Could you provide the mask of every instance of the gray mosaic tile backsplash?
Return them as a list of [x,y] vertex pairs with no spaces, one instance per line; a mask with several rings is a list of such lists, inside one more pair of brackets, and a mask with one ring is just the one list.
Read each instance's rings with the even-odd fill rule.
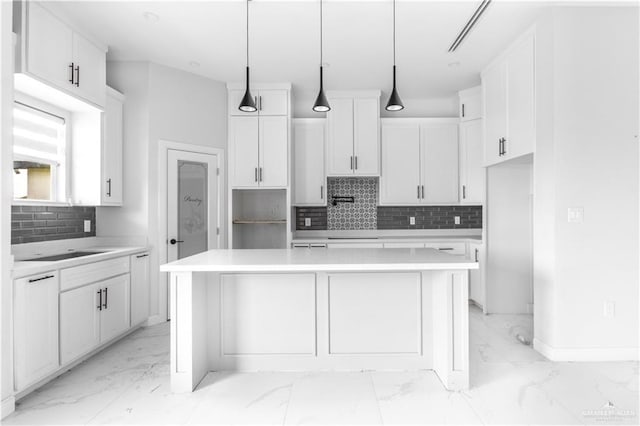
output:
[[[16,244],[76,238],[92,237],[96,235],[96,207],[64,206],[12,206],[12,218],[11,243]],[[92,220],[91,232],[84,232],[84,220]]]
[[[482,229],[482,206],[379,206],[377,209],[377,229],[478,229]],[[460,224],[455,225],[455,216],[460,217]],[[410,217],[415,217],[415,225],[410,225]]]
[[[363,230],[376,229],[377,215],[377,178],[361,178],[342,177],[338,178],[328,178],[327,189],[328,200],[327,215],[327,230]],[[354,203],[339,202],[334,206],[332,202],[333,197],[354,197]]]

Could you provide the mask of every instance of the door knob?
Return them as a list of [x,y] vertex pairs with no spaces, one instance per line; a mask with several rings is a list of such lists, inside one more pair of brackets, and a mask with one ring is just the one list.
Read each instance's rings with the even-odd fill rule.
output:
[[185,241],[181,240],[177,240],[174,238],[173,237],[170,241],[169,240],[170,244],[174,245],[178,243],[182,243]]

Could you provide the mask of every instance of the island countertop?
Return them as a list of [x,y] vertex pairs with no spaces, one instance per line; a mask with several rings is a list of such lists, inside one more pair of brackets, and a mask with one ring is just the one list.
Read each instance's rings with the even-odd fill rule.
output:
[[342,249],[314,250],[279,249],[227,249],[211,250],[163,265],[159,269],[164,272],[292,272],[383,271],[449,270],[456,269],[478,269],[478,264],[465,256],[446,254],[430,248],[357,248],[346,248]]

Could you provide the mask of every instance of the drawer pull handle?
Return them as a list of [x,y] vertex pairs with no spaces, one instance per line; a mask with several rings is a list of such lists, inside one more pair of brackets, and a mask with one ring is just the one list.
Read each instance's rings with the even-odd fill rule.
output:
[[99,302],[97,307],[101,312],[102,308],[102,289],[101,289],[97,291],[97,293],[99,297]]
[[148,254],[143,254],[141,255],[137,255],[136,258],[142,258],[147,257],[150,255]]
[[53,275],[47,275],[42,277],[30,279],[27,281],[30,283],[32,283],[56,277]]
[[455,248],[438,248],[438,250],[445,251],[455,250],[453,249]]
[[104,296],[104,301],[103,308],[106,309],[108,308],[108,302],[107,298],[108,294],[108,288],[106,288],[103,290]]

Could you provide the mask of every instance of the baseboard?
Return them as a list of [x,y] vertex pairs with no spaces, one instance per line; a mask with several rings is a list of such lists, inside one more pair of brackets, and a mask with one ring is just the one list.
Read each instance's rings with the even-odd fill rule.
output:
[[166,322],[167,320],[160,315],[156,315],[149,317],[145,323],[142,325],[146,327],[155,325]]
[[1,401],[0,412],[0,418],[3,419],[15,411],[15,398],[12,394],[12,396],[8,397]]
[[595,362],[618,361],[636,361],[640,360],[640,348],[628,347],[630,348],[554,348],[534,337],[533,342],[534,349],[550,360],[561,362],[567,361],[580,362]]

